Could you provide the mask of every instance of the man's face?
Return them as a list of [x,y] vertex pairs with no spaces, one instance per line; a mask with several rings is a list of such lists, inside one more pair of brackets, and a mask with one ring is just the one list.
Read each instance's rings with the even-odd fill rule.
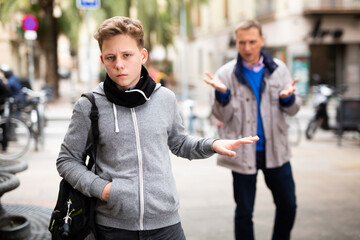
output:
[[139,49],[136,40],[128,35],[117,35],[103,41],[102,48],[102,52],[100,57],[103,64],[109,76],[117,85],[119,89],[126,90],[130,88],[135,86],[138,82],[140,78],[141,71],[142,65],[147,61],[148,54],[146,49]]
[[236,32],[236,46],[242,59],[249,64],[252,65],[256,64],[259,61],[260,57],[260,51],[261,49],[264,45],[264,37],[260,35],[259,30],[254,27],[246,30],[241,30],[241,29]]

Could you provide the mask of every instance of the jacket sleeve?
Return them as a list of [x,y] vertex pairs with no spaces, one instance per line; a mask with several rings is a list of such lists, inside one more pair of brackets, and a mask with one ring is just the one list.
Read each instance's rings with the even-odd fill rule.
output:
[[187,134],[183,125],[182,124],[182,120],[178,111],[177,105],[175,96],[171,102],[172,102],[173,106],[172,119],[172,123],[168,132],[168,145],[172,153],[177,156],[189,159],[198,159],[207,158],[211,156],[215,153],[212,148],[212,144],[215,139],[209,138],[198,138]]
[[74,105],[73,113],[67,132],[61,145],[61,149],[56,162],[57,169],[60,175],[75,188],[87,196],[92,196],[101,199],[101,194],[103,189],[108,182],[102,179],[97,175],[87,169],[83,160],[88,140],[90,129],[91,121],[89,117],[91,104],[86,98],[80,98],[78,102]]
[[218,78],[226,85],[228,90],[226,94],[226,98],[225,101],[219,101],[219,97],[217,95],[215,90],[213,96],[214,94],[212,105],[212,113],[217,119],[218,120],[222,122],[228,122],[233,116],[234,112],[234,108],[232,102],[232,93],[231,88],[232,90],[231,81],[232,71],[231,71],[227,68],[220,68],[215,74],[214,76]]
[[[294,116],[299,110],[302,103],[302,99],[301,98],[297,93],[295,90],[295,92],[294,99],[290,105],[287,104],[283,105],[279,102],[281,110],[291,116]],[[281,61],[276,59],[276,62],[282,70],[281,72],[283,73],[282,80],[283,78],[284,82],[283,86],[285,87],[285,86],[293,81],[292,77],[290,73],[285,64]]]

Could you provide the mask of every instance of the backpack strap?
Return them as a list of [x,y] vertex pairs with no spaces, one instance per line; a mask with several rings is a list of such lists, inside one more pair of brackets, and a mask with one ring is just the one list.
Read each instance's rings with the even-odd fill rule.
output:
[[[96,105],[95,98],[92,92],[86,92],[88,93],[84,93],[80,96],[88,98],[87,99],[90,101],[92,105],[90,114],[91,124],[92,137],[91,152],[91,156],[89,157],[88,168],[89,169],[91,169],[94,164],[94,172],[96,175],[96,163],[97,147],[99,140],[99,127],[98,125],[99,113],[98,109]],[[89,213],[90,211],[90,227],[95,237],[94,239],[97,239],[97,235],[95,223],[95,214],[96,202],[95,197],[91,199]]]
[[96,172],[96,165],[95,163],[96,161],[97,146],[99,139],[99,129],[98,124],[99,114],[98,109],[96,105],[94,96],[92,92],[86,92],[88,93],[84,93],[80,96],[85,97],[92,103],[92,105],[90,114],[91,124],[91,128],[93,140],[92,146],[92,150],[93,158],[90,158],[90,161],[95,161],[93,162],[89,162],[88,166],[92,166],[92,164],[95,164],[95,172]]

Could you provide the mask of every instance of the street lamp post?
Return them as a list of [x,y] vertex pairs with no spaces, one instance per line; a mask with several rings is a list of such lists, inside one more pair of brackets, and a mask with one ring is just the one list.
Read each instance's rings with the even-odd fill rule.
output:
[[180,13],[180,27],[181,25],[180,32],[183,49],[181,56],[181,70],[182,68],[181,72],[182,92],[182,100],[184,100],[188,99],[188,83],[187,62],[187,30],[186,15],[185,0],[181,0]]
[[22,22],[22,26],[25,32],[24,36],[28,43],[29,54],[28,59],[28,64],[29,78],[30,84],[33,88],[34,86],[34,73],[33,46],[33,40],[36,40],[37,36],[36,30],[38,29],[38,22],[35,16],[30,14],[26,14],[28,15],[25,15]]
[[90,27],[90,11],[88,10],[95,10],[99,8],[100,8],[101,2],[100,0],[78,0],[76,1],[77,5],[77,8],[82,9],[84,9],[86,12],[86,26],[88,35],[87,50],[87,57],[88,65],[87,63],[88,71],[88,76],[89,74],[88,82],[89,90],[93,89],[92,88],[92,78],[91,63],[90,44],[91,46]]

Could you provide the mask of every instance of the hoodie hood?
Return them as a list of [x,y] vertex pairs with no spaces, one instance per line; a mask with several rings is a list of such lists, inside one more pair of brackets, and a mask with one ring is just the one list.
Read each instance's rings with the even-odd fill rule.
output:
[[[115,121],[113,122],[115,123],[114,130],[117,134],[119,132],[118,119],[116,107],[117,104],[116,104],[112,102],[113,116]],[[92,91],[96,94],[106,97],[106,95],[104,89],[104,82],[102,82]],[[146,102],[150,100],[150,97],[147,97],[145,93],[140,90],[135,88],[136,89],[128,90],[128,92],[136,92],[140,94]],[[157,83],[155,83],[155,85],[154,89],[151,93],[151,94],[156,91],[161,87],[161,84]],[[152,80],[151,77],[150,79]]]

